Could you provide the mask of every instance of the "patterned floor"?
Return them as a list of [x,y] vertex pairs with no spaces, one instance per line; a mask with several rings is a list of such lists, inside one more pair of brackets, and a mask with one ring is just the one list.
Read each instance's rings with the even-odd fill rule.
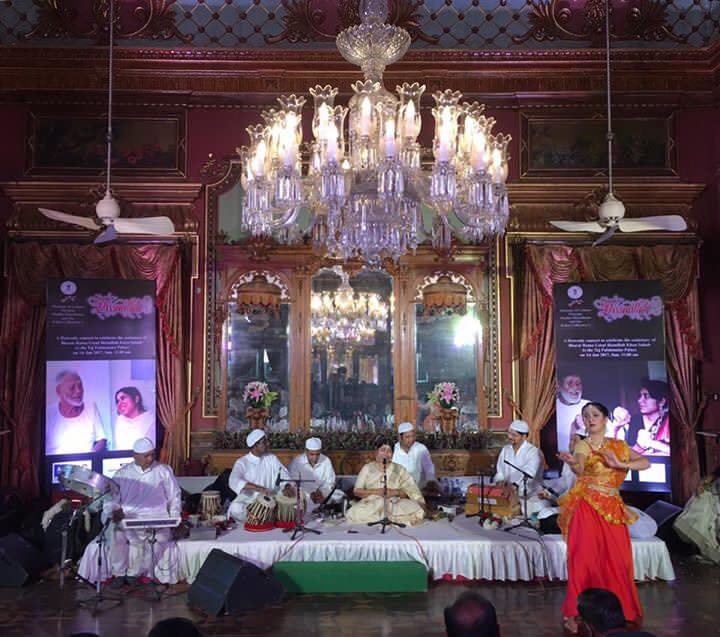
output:
[[[175,586],[161,602],[153,600],[149,590],[124,593],[121,605],[109,609],[104,603],[95,619],[87,610],[76,607],[76,600],[91,596],[92,590],[72,582],[61,592],[57,581],[50,579],[22,589],[0,589],[0,636],[5,637],[66,637],[74,632],[89,631],[104,637],[143,637],[154,623],[166,617],[185,616],[196,622],[206,636],[341,637],[360,636],[427,637],[444,635],[442,610],[463,591],[472,587],[488,597],[496,605],[504,636],[548,637],[561,635],[559,610],[565,587],[560,583],[511,584],[433,584],[427,594],[349,595],[312,595],[291,597],[280,605],[253,612],[243,617],[212,618],[193,611],[186,605],[185,586]],[[717,634],[720,569],[701,564],[689,558],[675,560],[677,580],[671,584],[660,582],[643,584],[638,588],[646,614],[645,628],[660,637]]]

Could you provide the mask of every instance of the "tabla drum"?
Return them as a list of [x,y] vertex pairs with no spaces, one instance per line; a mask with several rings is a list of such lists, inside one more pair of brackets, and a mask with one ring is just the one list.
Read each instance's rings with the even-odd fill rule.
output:
[[246,521],[244,524],[244,529],[253,532],[258,532],[269,531],[273,529],[275,520],[276,501],[273,497],[266,495],[261,495],[246,506]]
[[[295,496],[287,496],[281,493],[276,494],[277,506],[277,512],[275,526],[281,528],[292,528],[295,523],[295,513],[297,501]],[[305,509],[305,505],[304,498],[301,498],[300,505],[303,513]]]
[[202,520],[209,520],[221,512],[221,496],[219,491],[211,490],[202,492],[200,500],[199,510]]

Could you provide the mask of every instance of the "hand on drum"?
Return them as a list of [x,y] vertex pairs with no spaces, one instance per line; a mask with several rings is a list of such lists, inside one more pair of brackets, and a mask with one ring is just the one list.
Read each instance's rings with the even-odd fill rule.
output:
[[318,489],[310,494],[310,497],[313,503],[318,504],[322,503],[324,499],[324,497],[320,490]]
[[284,496],[293,498],[296,497],[296,491],[295,487],[291,484],[286,484],[282,491],[282,492]]
[[125,516],[124,512],[122,508],[118,508],[112,512],[112,521],[116,523],[118,523],[122,520],[123,520]]

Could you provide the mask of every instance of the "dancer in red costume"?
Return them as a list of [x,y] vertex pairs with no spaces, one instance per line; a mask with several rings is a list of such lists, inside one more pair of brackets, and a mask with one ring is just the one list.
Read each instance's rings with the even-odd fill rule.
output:
[[576,484],[560,501],[561,510],[558,522],[567,542],[568,572],[568,588],[563,610],[565,628],[572,633],[577,633],[577,595],[587,588],[602,588],[612,591],[620,599],[625,617],[629,621],[639,623],[642,619],[642,611],[634,581],[633,561],[628,526],[637,516],[625,507],[619,492],[628,470],[644,470],[650,466],[649,460],[631,449],[625,441],[604,437],[609,414],[605,405],[591,401],[582,408],[582,415],[588,435],[587,439],[577,442],[573,454],[559,453],[559,457],[568,464],[577,476]]

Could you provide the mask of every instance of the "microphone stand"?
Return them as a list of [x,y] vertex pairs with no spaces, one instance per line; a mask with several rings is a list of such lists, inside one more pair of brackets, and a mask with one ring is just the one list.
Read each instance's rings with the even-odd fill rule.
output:
[[97,565],[98,570],[97,577],[95,584],[95,596],[76,602],[79,607],[89,606],[93,617],[97,615],[99,605],[104,602],[111,602],[111,608],[124,602],[123,598],[108,597],[103,594],[102,583],[103,572],[102,568],[103,564],[103,556],[105,540],[105,534],[113,518],[108,517],[97,537],[96,542],[98,546]]
[[[315,482],[315,480],[302,480],[298,474],[298,478],[290,478],[290,480],[282,480],[285,482],[295,483],[296,493],[295,518],[293,527],[283,530],[284,533],[292,532],[291,541],[294,541],[297,534],[302,533],[309,532],[317,534],[321,534],[322,531],[304,526],[303,513],[301,502],[302,495],[300,486],[302,483]],[[280,475],[278,475],[278,484],[280,481]]]
[[383,458],[383,515],[382,519],[368,523],[368,526],[372,526],[381,525],[381,534],[384,534],[387,526],[396,526],[400,528],[405,528],[407,524],[395,522],[389,519],[388,514],[388,498],[387,475],[387,459]]
[[538,529],[531,524],[527,513],[527,507],[528,491],[527,486],[528,480],[534,479],[534,477],[512,463],[506,459],[504,462],[522,474],[523,494],[523,501],[522,512],[523,516],[521,521],[502,530],[510,532],[517,528],[521,528],[522,527],[531,529],[534,531],[539,533]]
[[[484,517],[486,505],[486,498],[484,489],[485,485],[484,481],[486,474],[484,470],[480,469],[478,473],[480,484],[480,492],[479,505],[480,507],[478,512],[473,514],[466,514],[466,518],[479,517],[479,524],[482,525],[484,521]],[[492,513],[492,507],[488,502],[488,513]],[[494,471],[493,474],[489,474],[494,476]]]
[[333,495],[339,488],[340,481],[341,480],[337,479],[334,484],[332,488],[328,494],[321,503],[317,506],[313,512],[314,514],[323,513],[325,509]]

